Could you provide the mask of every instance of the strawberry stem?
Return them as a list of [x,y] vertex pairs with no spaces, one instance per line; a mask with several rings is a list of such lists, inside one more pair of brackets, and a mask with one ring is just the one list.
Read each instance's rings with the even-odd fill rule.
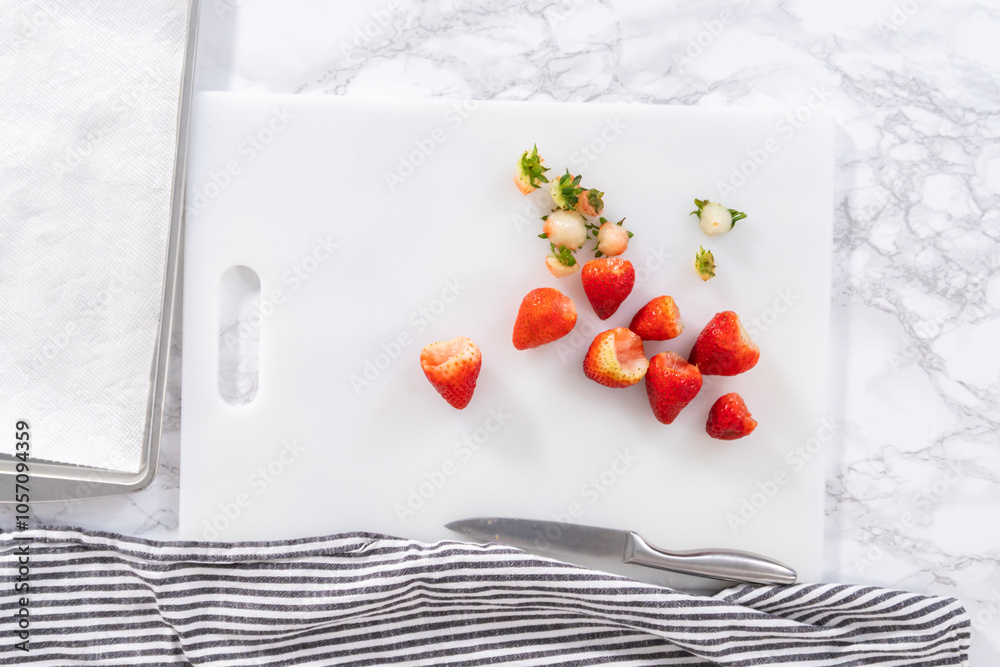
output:
[[573,267],[577,262],[571,250],[561,245],[557,246],[554,244],[550,243],[552,254],[562,266]]
[[587,191],[587,200],[590,206],[599,214],[604,208],[603,196],[605,193],[592,188]]
[[553,199],[558,207],[568,210],[574,209],[579,200],[582,190],[579,185],[581,180],[581,175],[572,176],[567,169],[565,174],[559,177],[555,183],[552,191]]
[[541,165],[542,159],[537,152],[537,143],[533,148],[530,154],[526,150],[522,155],[520,161],[520,169],[522,173],[528,180],[530,185],[535,188],[539,188],[541,183],[548,183],[549,181],[543,173],[550,169]]
[[696,254],[695,261],[695,267],[704,282],[715,276],[715,269],[716,267],[713,254],[700,246],[700,252]]

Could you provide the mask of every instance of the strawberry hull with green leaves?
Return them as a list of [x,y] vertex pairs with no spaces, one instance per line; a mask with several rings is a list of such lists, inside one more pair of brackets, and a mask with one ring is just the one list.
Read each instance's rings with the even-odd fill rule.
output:
[[706,281],[715,276],[715,269],[716,267],[714,257],[711,251],[707,251],[701,246],[700,252],[696,254],[695,261],[695,268],[702,280]]
[[580,186],[581,176],[573,176],[567,169],[565,174],[554,180],[549,183],[550,193],[554,203],[558,208],[570,211],[576,208],[583,190]]
[[527,194],[540,188],[542,183],[548,183],[548,178],[543,174],[549,169],[542,166],[543,159],[539,156],[536,145],[531,152],[525,151],[518,162],[517,169],[515,173],[514,180],[516,185],[522,194]]
[[690,215],[699,215],[699,226],[706,235],[713,236],[727,233],[735,226],[736,222],[747,217],[745,213],[732,209],[726,208],[719,204],[706,200],[695,199],[696,210],[692,211]]
[[597,217],[603,212],[604,204],[603,200],[604,192],[592,188],[590,189],[582,190],[579,196],[576,206],[576,210],[585,215],[593,217]]
[[602,217],[600,226],[596,229],[596,236],[597,244],[595,257],[599,258],[603,256],[617,256],[624,253],[633,234],[623,227],[624,218],[616,223],[609,221]]
[[573,211],[557,210],[543,217],[543,232],[541,236],[557,246],[563,246],[570,250],[576,250],[582,247],[588,238],[586,222],[582,215]]

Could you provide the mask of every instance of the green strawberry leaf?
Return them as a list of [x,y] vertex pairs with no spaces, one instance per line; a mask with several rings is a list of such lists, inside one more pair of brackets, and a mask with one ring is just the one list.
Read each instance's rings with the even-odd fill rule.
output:
[[552,253],[560,264],[567,267],[573,267],[577,262],[572,251],[562,245],[558,246],[554,244],[550,243]]
[[530,154],[526,150],[522,155],[520,160],[519,167],[521,174],[525,176],[532,187],[539,188],[541,183],[548,183],[549,181],[543,173],[550,169],[542,166],[542,159],[538,153],[536,144]]
[[713,254],[701,247],[700,252],[696,254],[695,261],[695,267],[704,282],[715,276],[715,270],[716,266]]

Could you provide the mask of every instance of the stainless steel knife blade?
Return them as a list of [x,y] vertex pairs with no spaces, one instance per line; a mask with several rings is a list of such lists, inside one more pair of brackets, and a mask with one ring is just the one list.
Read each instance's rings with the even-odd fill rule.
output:
[[794,570],[774,559],[748,552],[726,549],[711,549],[692,551],[668,551],[650,545],[639,535],[631,531],[555,522],[512,518],[483,517],[457,521],[447,524],[446,528],[480,541],[497,542],[544,554],[573,554],[590,558],[602,558],[727,581],[763,584],[790,584],[796,581],[797,576]]
[[628,531],[563,523],[511,518],[473,518],[448,523],[445,528],[478,540],[499,542],[527,550],[548,553],[575,553],[601,558],[624,559],[628,543]]

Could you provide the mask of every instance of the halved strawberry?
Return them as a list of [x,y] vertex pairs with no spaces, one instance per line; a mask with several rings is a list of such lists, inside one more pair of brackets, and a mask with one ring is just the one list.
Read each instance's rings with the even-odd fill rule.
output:
[[672,297],[664,295],[653,298],[635,314],[628,328],[645,340],[669,340],[680,335],[683,330],[683,323],[678,309]]
[[706,425],[706,431],[710,437],[723,440],[735,440],[746,436],[753,432],[757,425],[757,421],[753,419],[742,397],[737,393],[729,393],[719,398],[711,407]]
[[599,319],[605,320],[612,316],[632,291],[635,281],[635,271],[630,261],[615,257],[590,260],[582,268],[582,282],[586,295]]
[[515,183],[522,194],[527,194],[539,188],[541,183],[547,183],[548,180],[543,173],[549,169],[542,166],[543,160],[538,154],[536,144],[530,154],[527,150],[523,153],[518,163],[514,178]]
[[522,300],[513,329],[512,341],[515,348],[521,350],[537,347],[554,341],[568,334],[576,326],[577,314],[573,301],[555,288],[538,288],[528,293]]
[[648,369],[649,361],[645,358],[642,340],[627,328],[620,327],[601,333],[595,338],[587,352],[583,365],[586,376],[598,383],[608,387],[619,388],[630,386],[642,380]]
[[760,350],[743,327],[737,314],[731,311],[725,311],[715,315],[699,335],[688,359],[689,363],[696,364],[703,375],[712,375],[733,376],[744,372],[754,367],[759,360]]
[[478,346],[467,337],[458,337],[448,341],[436,342],[425,346],[421,351],[420,362],[425,375],[434,387],[449,404],[458,409],[462,409],[467,406],[473,395],[481,368],[481,352]]
[[645,379],[647,394],[652,410],[658,421],[665,424],[672,423],[684,407],[688,405],[700,391],[703,382],[702,376],[697,367],[687,362],[679,355],[673,352],[663,352],[652,357]]

